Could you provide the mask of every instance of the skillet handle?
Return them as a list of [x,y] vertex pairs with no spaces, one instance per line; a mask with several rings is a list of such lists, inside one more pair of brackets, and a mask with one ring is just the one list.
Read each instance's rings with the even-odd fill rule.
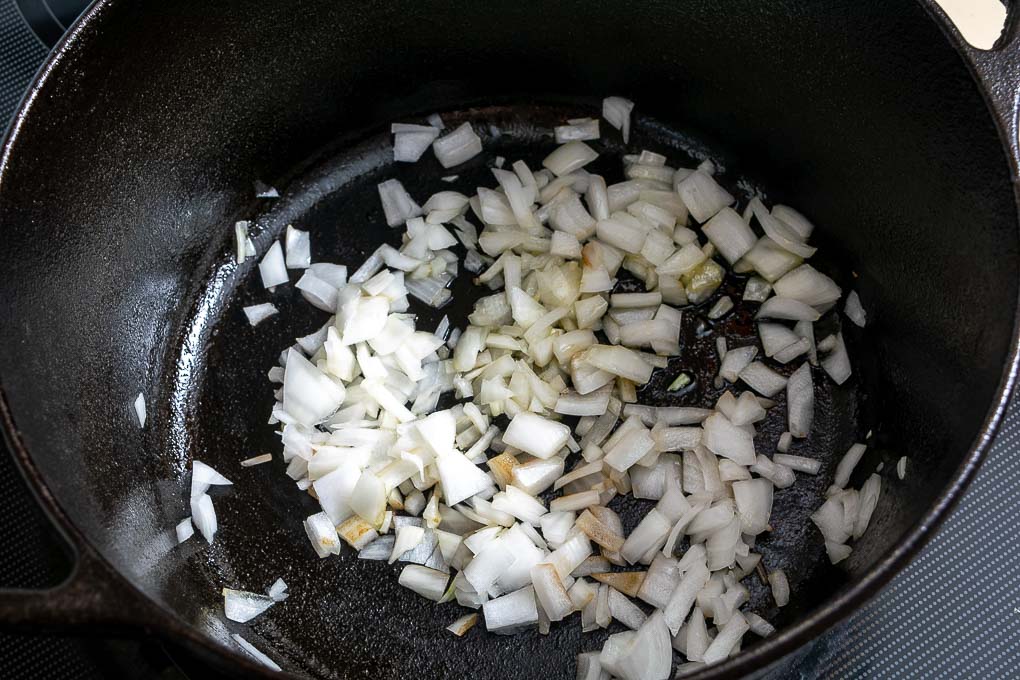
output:
[[1010,149],[1010,159],[1014,182],[1020,178],[1020,142],[1018,138],[1018,129],[1020,105],[1020,0],[1004,0],[1007,13],[1002,33],[991,48],[987,50],[978,49],[966,42],[953,22],[935,0],[918,0],[956,45],[960,52],[969,63],[977,79],[981,82],[989,104],[994,114],[1003,140]]
[[109,634],[111,628],[126,631],[132,628],[131,621],[137,622],[140,617],[134,602],[126,602],[125,589],[110,572],[109,567],[89,548],[78,547],[72,573],[61,583],[51,588],[39,590],[19,589],[0,589],[0,628],[60,631],[74,626],[76,635],[92,630]]
[[[75,634],[141,633],[153,624],[157,625],[166,618],[153,609],[157,607],[142,595],[107,563],[84,539],[67,519],[40,478],[26,452],[9,437],[0,437],[0,455],[11,454],[36,502],[42,508],[53,531],[72,549],[73,565],[70,575],[61,583],[51,588],[41,590],[0,588],[0,629],[9,629],[58,632],[73,629]],[[13,430],[8,414],[0,400],[0,418]]]

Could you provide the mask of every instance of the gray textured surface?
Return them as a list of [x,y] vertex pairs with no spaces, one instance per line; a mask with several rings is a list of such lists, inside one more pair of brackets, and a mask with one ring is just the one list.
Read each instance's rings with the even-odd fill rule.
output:
[[956,509],[923,552],[882,593],[847,622],[820,640],[786,668],[773,673],[770,678],[958,678],[1003,679],[1020,677],[1020,573],[1016,563],[1020,553],[1020,468],[1017,464],[1020,447],[1020,410],[1015,401],[1010,407],[998,437],[979,473]]
[[[1020,468],[1016,465],[1020,441],[1020,409],[1012,406],[996,443],[970,490],[930,545],[883,593],[841,627],[817,641],[783,669],[770,674],[774,678],[1003,678],[1020,677],[1020,572],[1015,565],[1020,552]],[[1,635],[0,640],[0,677],[98,678],[98,668],[85,654],[81,642]],[[11,0],[0,0],[0,121],[8,121],[46,51],[24,25]],[[52,552],[41,551],[0,530],[4,545],[18,548],[0,551],[0,584],[35,585],[52,581]],[[0,475],[11,483],[0,484],[0,502],[20,506],[25,493],[6,459]]]
[[0,119],[5,127],[38,67],[46,57],[47,50],[26,26],[13,0],[4,0],[0,5]]

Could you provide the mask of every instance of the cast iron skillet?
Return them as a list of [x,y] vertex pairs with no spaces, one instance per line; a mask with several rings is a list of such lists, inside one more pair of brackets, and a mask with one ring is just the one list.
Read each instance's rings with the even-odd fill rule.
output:
[[[283,477],[279,463],[241,471],[236,461],[279,446],[266,423],[270,399],[265,373],[282,347],[325,321],[286,287],[271,297],[260,289],[253,260],[238,268],[231,258],[233,220],[253,217],[260,252],[290,223],[313,230],[314,258],[356,263],[390,233],[370,189],[380,178],[396,175],[420,198],[444,186],[434,161],[396,168],[389,160],[387,125],[441,111],[449,121],[471,120],[486,138],[486,156],[457,169],[465,189],[485,179],[495,154],[536,161],[550,145],[542,131],[568,115],[597,114],[600,97],[614,92],[638,101],[635,147],[650,146],[689,163],[711,154],[734,190],[763,189],[770,200],[792,202],[819,223],[824,268],[860,291],[873,320],[866,335],[854,338],[856,378],[843,390],[819,381],[819,421],[804,450],[824,459],[828,475],[847,445],[874,427],[876,440],[858,475],[886,461],[884,494],[872,528],[838,569],[827,565],[818,535],[806,520],[826,480],[803,479],[776,500],[786,520],[760,546],[769,568],[786,567],[794,583],[794,604],[778,613],[758,586],[751,605],[780,625],[780,632],[698,678],[749,673],[805,645],[876,592],[926,541],[975,472],[1002,413],[1015,376],[1018,265],[1016,95],[1020,75],[1013,16],[998,49],[984,54],[964,45],[932,2],[774,2],[518,3],[142,2],[110,0],[90,9],[56,50],[21,107],[0,158],[1,409],[8,437],[41,502],[76,548],[78,566],[67,582],[48,592],[0,592],[0,623],[152,632],[221,670],[247,674],[267,672],[236,651],[226,633],[241,632],[291,671],[329,677],[570,677],[576,652],[599,647],[605,636],[578,636],[578,625],[558,625],[550,636],[489,637],[480,626],[458,641],[441,629],[459,613],[454,605],[432,606],[398,587],[392,569],[352,558],[315,560],[297,522],[316,508]],[[208,461],[237,482],[214,499],[222,528],[216,544],[172,545],[172,527],[187,511],[188,468],[193,457]],[[279,575],[289,581],[293,596],[249,626],[223,626],[219,587],[262,589]],[[250,330],[239,308],[270,298],[282,309],[275,321]],[[707,354],[694,329],[699,311],[689,311],[684,360],[696,366]],[[129,406],[139,390],[147,396],[150,425],[140,431]],[[253,199],[256,177],[283,189],[279,202]],[[889,472],[900,455],[910,455],[909,476],[901,483]],[[747,336],[747,318],[736,317],[716,331]],[[686,403],[711,398],[710,381],[702,379]],[[781,424],[770,423],[763,438],[773,442]],[[460,308],[472,294],[461,282]]]

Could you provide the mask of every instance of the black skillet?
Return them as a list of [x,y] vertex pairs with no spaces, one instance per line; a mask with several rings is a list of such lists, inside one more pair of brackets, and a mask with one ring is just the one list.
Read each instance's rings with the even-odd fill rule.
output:
[[[757,585],[752,605],[781,629],[699,679],[750,673],[805,645],[876,592],[925,543],[973,475],[998,424],[1015,376],[1018,263],[1016,105],[1020,67],[1012,17],[997,50],[981,52],[965,45],[933,2],[772,1],[600,2],[138,2],[111,0],[89,10],[55,51],[20,109],[0,159],[0,381],[5,429],[24,472],[78,555],[77,570],[53,591],[0,591],[0,624],[153,633],[223,672],[264,673],[229,641],[226,632],[241,632],[291,672],[334,677],[571,677],[576,652],[598,648],[605,635],[580,636],[577,624],[509,638],[490,636],[480,627],[458,640],[442,629],[460,613],[455,605],[434,606],[398,587],[392,568],[343,556],[321,562],[313,556],[298,522],[316,506],[284,477],[279,462],[242,471],[236,461],[279,446],[266,423],[271,399],[265,375],[280,349],[325,320],[285,287],[271,296],[259,285],[253,260],[238,268],[232,261],[232,221],[252,217],[261,253],[289,222],[312,230],[314,258],[355,264],[392,232],[385,229],[372,186],[395,175],[420,199],[445,186],[433,159],[412,167],[391,164],[387,125],[439,111],[451,122],[471,120],[485,137],[486,155],[457,169],[464,190],[484,181],[495,155],[536,160],[549,148],[548,127],[570,115],[597,114],[600,97],[619,93],[638,101],[634,146],[655,148],[686,164],[710,154],[734,189],[756,188],[800,208],[818,223],[823,267],[860,292],[874,322],[854,339],[856,377],[845,389],[819,388],[819,419],[804,451],[823,459],[828,475],[848,444],[874,427],[875,442],[859,471],[863,476],[885,461],[883,497],[871,529],[839,568],[828,566],[818,533],[805,520],[826,480],[803,479],[776,500],[784,519],[760,546],[769,568],[786,567],[794,586],[793,604],[777,612]],[[191,458],[208,461],[236,481],[215,499],[222,530],[215,544],[172,545],[171,528],[185,514]],[[282,575],[293,596],[248,626],[222,624],[220,586],[261,590]],[[691,309],[680,368],[700,369],[698,389],[680,399],[692,404],[712,398],[710,359]],[[272,299],[282,309],[279,318],[254,330],[243,320],[242,305]],[[281,188],[282,200],[254,200],[251,182],[258,177]],[[150,425],[140,431],[130,407],[139,390],[147,395]],[[747,335],[747,319],[737,316],[711,331]],[[909,476],[901,483],[891,471],[900,455],[910,456]],[[462,282],[454,315],[462,314],[471,286]],[[608,158],[622,149],[612,135],[603,147]],[[654,387],[642,398],[666,400]]]

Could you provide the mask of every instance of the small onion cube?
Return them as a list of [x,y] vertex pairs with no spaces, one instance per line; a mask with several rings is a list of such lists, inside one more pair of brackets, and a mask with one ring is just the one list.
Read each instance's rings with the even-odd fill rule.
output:
[[608,595],[610,613],[613,619],[619,621],[629,628],[633,630],[640,628],[647,618],[643,611],[627,597],[615,589],[610,587]]
[[279,310],[271,303],[264,303],[245,307],[244,306],[243,311],[251,326],[255,327],[264,320],[278,313]]
[[705,223],[725,207],[732,204],[734,200],[733,196],[716,182],[712,176],[698,169],[678,183],[677,191],[693,217],[700,223]]
[[703,424],[704,434],[704,445],[715,454],[732,460],[740,465],[752,465],[755,461],[755,454],[753,436],[743,428],[735,425],[721,413],[716,413],[705,420]]
[[771,588],[774,600],[779,608],[788,604],[790,599],[790,587],[784,570],[777,570],[768,574],[768,581]]
[[763,303],[757,314],[757,318],[766,318],[799,321],[817,321],[820,317],[820,313],[813,307],[794,298],[772,297]]
[[740,520],[742,533],[749,535],[756,535],[767,530],[773,502],[773,484],[765,479],[759,478],[733,482],[732,487],[737,513]]
[[432,145],[434,154],[444,168],[450,168],[465,162],[481,153],[483,149],[481,139],[474,131],[470,123],[465,122],[448,134],[435,140]]
[[538,612],[534,589],[529,586],[483,603],[482,608],[487,631],[499,634],[512,634],[536,625],[538,621]]
[[700,591],[709,581],[710,573],[704,562],[697,562],[686,571],[671,595],[668,603],[662,611],[664,619],[672,634],[676,635],[695,602]]
[[276,603],[273,599],[265,595],[243,591],[223,588],[222,593],[224,600],[224,613],[227,619],[242,623],[247,622],[266,611]]
[[178,544],[182,543],[192,537],[195,532],[192,522],[191,517],[187,517],[176,525],[175,531]]
[[844,309],[846,315],[853,323],[862,328],[866,325],[867,319],[866,313],[861,303],[858,293],[852,290],[847,296]]
[[715,638],[703,654],[703,663],[712,664],[721,661],[731,654],[732,650],[739,644],[744,634],[749,628],[748,622],[740,612],[736,612],[720,629]]
[[282,247],[279,242],[274,242],[258,265],[261,278],[264,288],[271,288],[278,285],[289,283],[289,277],[286,266]]
[[[747,385],[760,394],[766,397],[772,397],[785,387],[788,380],[761,362],[752,362],[741,370],[738,377]],[[728,359],[732,352],[727,352]]]
[[556,144],[562,144],[572,141],[581,141],[596,140],[600,138],[599,125],[599,120],[588,118],[586,119],[579,119],[571,124],[558,126],[554,127],[554,133]]
[[665,680],[670,677],[673,656],[672,652],[671,637],[662,612],[656,612],[645,621],[638,630],[616,634],[609,637],[602,649],[599,660],[604,669],[621,680]]
[[819,272],[810,265],[804,264],[784,275],[773,285],[777,296],[796,299],[816,308],[823,307],[832,303],[839,299],[841,292],[839,288],[831,278]]
[[147,416],[144,394],[140,392],[133,403],[135,414],[139,424],[139,427],[144,428]]
[[570,174],[597,158],[598,154],[589,146],[581,141],[571,141],[558,147],[543,160],[542,165],[550,170],[558,177]]
[[336,528],[326,513],[322,512],[308,517],[304,522],[305,531],[316,553],[320,558],[324,558],[331,554],[339,554],[341,547],[340,540]]
[[618,96],[607,97],[603,100],[602,117],[611,125],[621,131],[623,139],[625,144],[629,142],[629,137],[631,118],[631,113],[634,107],[634,102]]
[[703,226],[702,230],[716,248],[730,264],[734,264],[748,252],[757,243],[757,238],[748,225],[741,219],[740,215],[730,208],[724,207]]
[[482,492],[494,485],[490,477],[458,451],[451,449],[437,456],[436,462],[446,502],[451,505],[455,505],[470,497]]
[[450,575],[434,569],[416,564],[408,564],[401,572],[398,578],[399,584],[428,599],[438,602],[443,598]]
[[296,229],[291,225],[288,225],[286,230],[285,239],[285,247],[286,253],[285,264],[288,269],[306,269],[311,266],[310,236],[309,232]]
[[550,420],[529,412],[522,412],[514,416],[503,435],[503,440],[506,445],[515,447],[539,458],[549,458],[561,450],[566,444],[570,436],[570,428],[563,424]]
[[866,450],[866,445],[859,443],[854,443],[847,451],[841,459],[837,467],[834,479],[834,484],[838,487],[845,488],[848,484],[853,471],[857,466]]
[[841,385],[849,378],[852,372],[850,361],[843,338],[842,333],[839,333],[834,336],[829,336],[834,339],[834,346],[830,352],[821,362],[823,368],[833,381]]

